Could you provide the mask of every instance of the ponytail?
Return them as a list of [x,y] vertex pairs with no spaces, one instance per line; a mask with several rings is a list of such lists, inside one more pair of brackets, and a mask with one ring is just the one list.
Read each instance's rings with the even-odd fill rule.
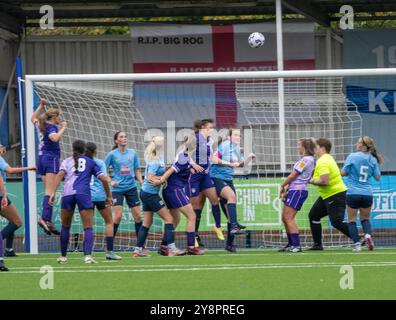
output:
[[361,139],[363,144],[371,154],[373,156],[376,158],[378,163],[381,164],[384,162],[383,156],[377,151],[374,141],[371,137],[367,136],[363,136]]
[[121,132],[122,131],[117,131],[114,135],[113,139],[114,141],[114,147],[113,145],[112,150],[114,150],[118,148],[118,146],[116,142],[117,138],[118,140],[118,136]]
[[315,143],[314,139],[310,138],[311,139],[303,138],[299,140],[301,143],[305,151],[305,156],[314,156],[315,154]]
[[189,154],[190,157],[196,149],[196,146],[197,142],[196,138],[194,134],[190,134],[184,138],[183,147],[184,147],[184,151]]
[[193,129],[194,133],[198,133],[201,128],[201,125],[202,121],[200,120],[195,120],[193,123]]
[[144,153],[144,157],[147,162],[150,162],[156,159],[159,160],[160,158],[159,150],[163,147],[164,143],[164,138],[161,136],[154,136],[146,148]]
[[38,117],[39,129],[42,134],[44,134],[46,130],[46,126],[47,126],[46,124],[47,118],[45,113],[42,114]]
[[74,166],[77,171],[78,168],[78,159],[80,155],[84,154],[86,147],[86,145],[84,141],[80,140],[75,140],[73,143],[72,147],[73,149],[73,154]]

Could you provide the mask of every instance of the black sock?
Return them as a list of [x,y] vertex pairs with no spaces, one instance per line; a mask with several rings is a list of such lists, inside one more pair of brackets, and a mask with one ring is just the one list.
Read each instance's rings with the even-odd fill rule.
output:
[[231,223],[227,223],[227,246],[233,245],[234,238],[235,236],[230,232],[232,228],[232,227]]
[[113,231],[114,239],[116,235],[119,227],[119,224],[114,223],[113,227]]
[[136,237],[138,237],[139,229],[141,228],[142,224],[142,222],[141,222],[136,223],[135,221],[135,229]]
[[322,245],[322,229],[321,222],[319,221],[312,221],[311,219],[310,224],[310,226],[312,235],[314,242],[315,245]]
[[196,217],[195,232],[198,232],[200,224],[202,212],[202,209],[194,209],[194,210]]
[[13,248],[13,244],[15,231],[19,228],[18,226],[11,222],[6,225],[1,232],[4,240],[5,238],[6,240],[6,248],[9,249]]

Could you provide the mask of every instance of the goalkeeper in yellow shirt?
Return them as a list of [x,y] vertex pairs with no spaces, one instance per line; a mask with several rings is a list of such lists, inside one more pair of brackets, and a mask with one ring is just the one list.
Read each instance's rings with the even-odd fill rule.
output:
[[316,141],[315,153],[318,158],[315,167],[313,177],[310,181],[311,184],[318,186],[319,197],[313,205],[309,213],[310,226],[314,244],[310,250],[323,250],[322,239],[322,232],[321,219],[328,215],[332,226],[350,238],[348,225],[344,220],[346,205],[346,192],[347,188],[342,180],[340,170],[333,157],[329,154],[333,144],[327,139],[321,138]]

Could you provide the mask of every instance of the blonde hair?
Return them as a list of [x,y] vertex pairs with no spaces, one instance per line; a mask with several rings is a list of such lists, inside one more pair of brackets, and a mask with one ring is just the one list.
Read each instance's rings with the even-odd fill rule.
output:
[[197,140],[194,134],[189,134],[191,135],[188,135],[184,138],[183,147],[186,153],[188,153],[189,156],[191,156],[196,149]]
[[48,108],[45,112],[40,115],[39,120],[39,128],[41,133],[45,133],[46,127],[46,122],[51,120],[56,117],[60,115],[60,110],[55,108]]
[[374,140],[370,137],[368,136],[364,136],[361,138],[363,144],[371,154],[373,156],[376,158],[379,164],[382,164],[384,160],[382,156],[377,150],[375,146]]
[[149,162],[155,160],[159,160],[160,158],[159,150],[164,144],[164,138],[161,136],[154,136],[148,145],[145,150],[144,156],[146,161]]

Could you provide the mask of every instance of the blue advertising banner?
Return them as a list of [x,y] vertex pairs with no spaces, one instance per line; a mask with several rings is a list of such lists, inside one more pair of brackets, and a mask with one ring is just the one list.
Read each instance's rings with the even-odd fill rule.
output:
[[373,228],[396,228],[396,176],[383,176],[380,182],[373,182],[374,191],[373,208],[372,207],[371,222]]
[[[396,29],[360,29],[358,30],[348,30],[343,32],[344,42],[343,58],[345,68],[388,68],[396,66]],[[396,115],[396,110],[395,103],[396,76],[389,76],[385,77],[350,77],[345,80],[347,98],[357,105],[359,112],[366,113],[371,113],[387,115]]]
[[358,108],[358,111],[362,113],[392,114],[396,115],[396,90],[385,90],[381,89],[369,88],[360,86],[346,85],[347,98],[355,103]]

